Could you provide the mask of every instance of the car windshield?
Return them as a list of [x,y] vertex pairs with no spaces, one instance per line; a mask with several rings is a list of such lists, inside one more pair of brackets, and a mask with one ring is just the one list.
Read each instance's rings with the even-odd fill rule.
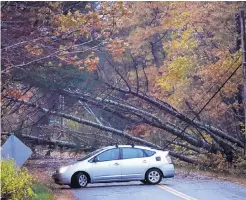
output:
[[98,149],[88,154],[83,157],[78,159],[77,161],[81,161],[85,160],[98,153],[104,149],[102,148],[100,149]]

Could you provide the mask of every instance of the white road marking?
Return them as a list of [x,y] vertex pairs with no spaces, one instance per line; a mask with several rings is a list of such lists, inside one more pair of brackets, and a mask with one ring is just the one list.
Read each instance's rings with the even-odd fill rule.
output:
[[157,185],[158,187],[167,191],[177,196],[183,198],[181,199],[190,200],[199,200],[197,199],[196,199],[187,195],[176,190],[174,190],[174,189],[164,185]]

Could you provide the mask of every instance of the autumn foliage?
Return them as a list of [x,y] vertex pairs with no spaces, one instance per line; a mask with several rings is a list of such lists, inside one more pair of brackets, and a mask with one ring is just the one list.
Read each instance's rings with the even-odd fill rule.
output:
[[[96,122],[103,118],[109,120],[106,124],[116,129],[124,130],[133,135],[153,142],[158,145],[171,148],[177,152],[186,154],[197,153],[193,158],[205,154],[207,159],[213,160],[206,153],[211,146],[211,152],[220,160],[231,160],[227,157],[233,154],[233,159],[237,159],[243,155],[242,147],[245,131],[244,124],[245,120],[243,104],[243,70],[240,66],[242,62],[240,38],[235,16],[240,10],[246,8],[245,2],[79,2],[75,3],[63,2],[7,2],[2,5],[2,89],[4,94],[2,98],[4,113],[13,114],[17,108],[10,109],[9,97],[33,103],[58,111],[62,108],[69,113],[82,118],[86,117],[85,112],[97,114]],[[43,94],[48,100],[48,96],[56,95],[51,101],[57,100],[60,95],[65,97],[62,106],[60,102],[53,106],[40,99]],[[206,128],[211,126],[216,127],[217,133],[212,133]],[[227,134],[229,141],[221,136],[218,132]],[[87,108],[87,103],[91,105],[95,112]],[[237,140],[237,144],[233,144],[231,137]],[[168,112],[164,109],[165,105],[172,111]],[[200,122],[205,128],[198,127]],[[156,119],[161,119],[162,124]],[[81,125],[80,129],[86,129]],[[176,133],[172,132],[172,126]]]

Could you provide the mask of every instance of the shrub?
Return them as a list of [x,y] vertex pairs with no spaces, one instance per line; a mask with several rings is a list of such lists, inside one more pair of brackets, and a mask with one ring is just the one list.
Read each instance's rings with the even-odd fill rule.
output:
[[3,200],[30,200],[35,199],[35,194],[32,189],[31,186],[33,182],[32,178],[28,173],[26,169],[27,168],[23,168],[19,169],[15,164],[13,160],[9,160],[5,161],[1,161],[1,195]]

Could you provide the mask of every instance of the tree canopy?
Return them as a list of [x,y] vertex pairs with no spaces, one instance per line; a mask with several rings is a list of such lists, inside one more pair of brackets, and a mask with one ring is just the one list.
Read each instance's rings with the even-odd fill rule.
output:
[[240,9],[246,9],[246,2],[13,2],[3,2],[1,7],[2,27],[2,68],[1,72],[2,80],[2,131],[7,134],[13,133],[21,136],[35,144],[37,140],[47,141],[47,137],[54,143],[62,145],[65,140],[77,148],[93,147],[114,142],[125,143],[131,141],[154,147],[170,149],[173,156],[189,163],[207,163],[217,165],[225,161],[239,160],[243,157],[245,126],[245,120],[243,104],[243,73],[239,32],[236,18]]

